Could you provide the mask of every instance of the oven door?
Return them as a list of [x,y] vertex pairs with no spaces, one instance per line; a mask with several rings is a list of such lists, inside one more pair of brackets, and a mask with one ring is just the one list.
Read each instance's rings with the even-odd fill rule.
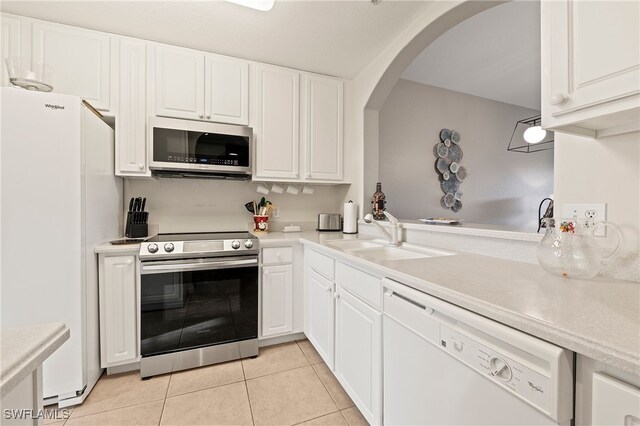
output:
[[141,270],[141,294],[140,301],[141,335],[141,356],[145,357],[257,338],[258,330],[258,261],[256,256],[243,257],[211,258],[143,262]]

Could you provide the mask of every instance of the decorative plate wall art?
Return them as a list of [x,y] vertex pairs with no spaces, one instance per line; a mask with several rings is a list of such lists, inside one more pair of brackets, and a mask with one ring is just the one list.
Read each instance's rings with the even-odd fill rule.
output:
[[444,194],[441,200],[441,206],[446,209],[450,209],[454,212],[459,212],[462,208],[462,193],[460,190],[461,183],[468,177],[469,173],[466,167],[460,164],[463,158],[463,150],[460,145],[461,141],[460,135],[457,131],[448,129],[442,129],[439,134],[440,141],[434,146],[433,151],[435,158],[436,156],[435,168],[437,172],[441,188]]

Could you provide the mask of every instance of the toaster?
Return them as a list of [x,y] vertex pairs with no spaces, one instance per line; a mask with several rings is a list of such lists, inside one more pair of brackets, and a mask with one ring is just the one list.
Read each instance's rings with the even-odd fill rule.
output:
[[330,213],[318,213],[318,218],[317,231],[342,231],[342,222],[340,214]]

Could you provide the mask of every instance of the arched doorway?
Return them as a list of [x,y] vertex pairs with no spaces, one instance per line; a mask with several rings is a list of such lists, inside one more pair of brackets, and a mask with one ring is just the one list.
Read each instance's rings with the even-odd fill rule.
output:
[[377,181],[378,159],[378,113],[391,90],[404,71],[422,51],[445,32],[467,19],[492,7],[505,3],[507,1],[435,1],[433,5],[413,21],[400,36],[389,45],[379,56],[357,75],[353,82],[353,121],[355,125],[353,132],[354,145],[352,155],[357,159],[352,188],[347,195],[348,198],[358,200],[364,213],[369,207],[369,194]]

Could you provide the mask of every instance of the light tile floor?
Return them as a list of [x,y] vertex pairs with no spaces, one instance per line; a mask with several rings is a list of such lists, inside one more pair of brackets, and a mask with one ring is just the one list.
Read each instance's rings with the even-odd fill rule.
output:
[[366,421],[307,339],[259,349],[260,355],[254,359],[247,359],[154,377],[148,380],[141,380],[137,372],[108,376],[102,376],[85,402],[71,410],[68,420],[46,421],[45,424],[66,425],[293,425],[367,425]]

